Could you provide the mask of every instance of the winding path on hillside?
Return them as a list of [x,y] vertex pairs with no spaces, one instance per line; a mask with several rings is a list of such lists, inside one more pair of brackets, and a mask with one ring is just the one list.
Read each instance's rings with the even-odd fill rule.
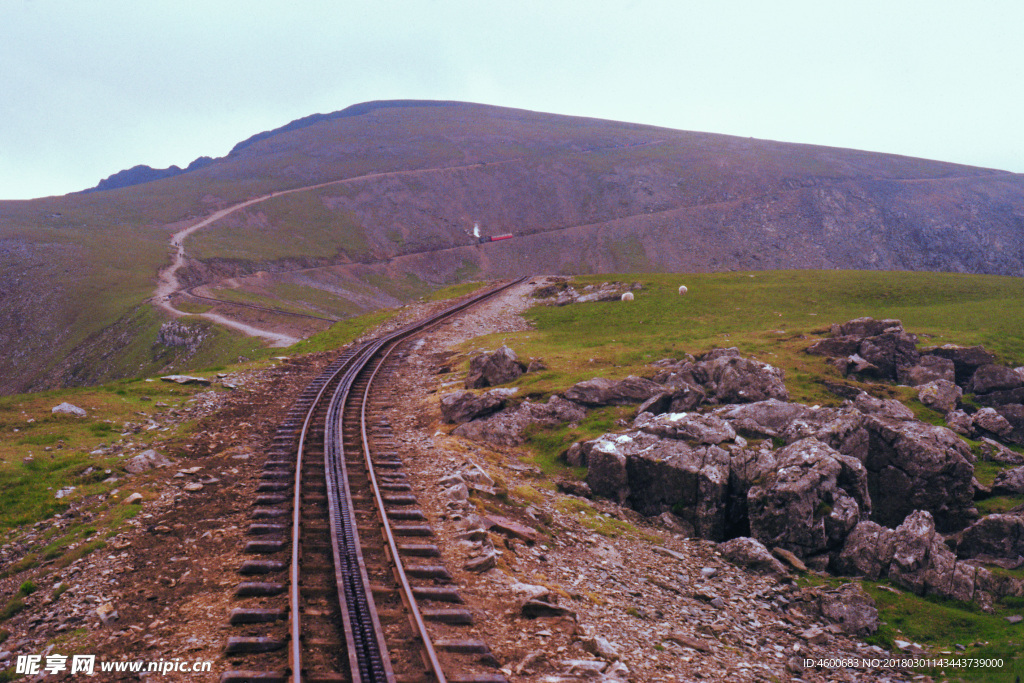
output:
[[[300,339],[274,331],[260,328],[210,312],[194,314],[183,311],[175,307],[171,300],[173,296],[181,292],[183,288],[177,276],[178,272],[185,264],[186,253],[184,245],[185,239],[195,232],[212,224],[235,212],[282,195],[310,191],[329,186],[387,177],[406,176],[443,171],[463,170],[480,166],[478,162],[464,165],[380,172],[368,174],[273,192],[245,201],[215,212],[209,216],[171,235],[170,244],[174,250],[171,264],[159,272],[153,302],[159,309],[174,317],[197,315],[248,335],[264,339],[273,347],[284,347],[297,343]],[[517,162],[522,160],[518,158],[488,163],[493,165]]]
[[[173,250],[171,264],[159,271],[153,301],[157,308],[174,317],[197,315],[247,335],[266,340],[272,347],[286,347],[298,342],[298,338],[271,330],[256,327],[214,312],[195,314],[177,309],[172,302],[172,297],[184,291],[177,274],[185,264],[186,254],[184,242],[192,234],[236,212],[279,196],[310,191],[329,186],[388,177],[410,176],[438,172],[464,170],[478,167],[484,162],[490,166],[520,162],[525,157],[516,157],[510,159],[449,166],[377,172],[283,190],[276,191],[250,199],[217,211],[195,223],[172,234],[169,242]],[[660,139],[625,145],[615,145],[605,148],[582,150],[579,153],[586,154],[613,149],[654,146],[664,144],[668,140]],[[266,311],[271,309],[239,303],[225,301],[224,304],[242,306]]]

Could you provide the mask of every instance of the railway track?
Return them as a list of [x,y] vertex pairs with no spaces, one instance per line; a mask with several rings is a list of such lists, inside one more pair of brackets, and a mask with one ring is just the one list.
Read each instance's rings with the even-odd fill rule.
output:
[[486,644],[464,635],[473,621],[430,539],[433,533],[406,480],[388,423],[375,415],[374,385],[386,380],[393,352],[419,333],[520,282],[525,278],[469,298],[428,318],[347,350],[307,387],[277,432],[258,484],[244,553],[249,557],[238,570],[244,577],[235,592],[240,606],[232,610],[230,622],[236,634],[228,638],[225,655],[236,669],[223,673],[220,683],[505,683]]

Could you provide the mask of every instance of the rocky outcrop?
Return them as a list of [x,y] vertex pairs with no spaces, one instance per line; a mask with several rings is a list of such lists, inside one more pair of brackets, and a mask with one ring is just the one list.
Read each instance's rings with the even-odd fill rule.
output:
[[770,472],[762,481],[749,489],[747,503],[751,535],[766,545],[785,548],[803,559],[826,553],[841,546],[846,536],[862,519],[866,519],[871,509],[871,499],[868,493],[867,472],[857,459],[842,454],[816,439],[808,438],[787,446],[776,454],[776,471]]
[[525,401],[517,407],[500,411],[482,419],[477,419],[461,424],[453,430],[453,434],[474,440],[508,446],[520,445],[525,439],[525,432],[530,425],[551,426],[583,419],[587,413],[583,407],[556,395],[543,404]]
[[565,398],[574,402],[590,406],[623,405],[641,403],[664,392],[665,387],[651,380],[634,376],[630,376],[620,380],[612,380],[605,378],[595,378],[577,383],[563,393]]
[[535,294],[536,298],[549,299],[549,305],[562,306],[571,304],[601,301],[632,300],[632,297],[624,300],[623,295],[642,289],[642,285],[637,282],[631,284],[615,282],[607,282],[597,285],[588,285],[578,290],[564,280],[558,279],[552,284],[539,289]]
[[873,580],[884,578],[919,595],[932,594],[965,601],[976,601],[985,608],[991,608],[993,596],[990,591],[995,585],[988,570],[958,561],[936,529],[932,516],[924,511],[914,511],[895,529],[890,529],[869,521],[860,522],[848,536],[833,566],[842,573],[867,577]]
[[465,381],[465,388],[470,389],[495,386],[513,381],[523,374],[526,366],[518,361],[516,353],[506,346],[503,346],[499,349],[491,353],[478,355],[470,360],[469,372]]

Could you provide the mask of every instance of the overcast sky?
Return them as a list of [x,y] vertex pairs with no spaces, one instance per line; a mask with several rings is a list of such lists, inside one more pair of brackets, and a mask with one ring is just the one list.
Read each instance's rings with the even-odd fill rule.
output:
[[221,156],[242,139],[300,117],[377,99],[450,99],[770,139],[882,151],[1024,172],[1024,39],[1024,3],[1018,1],[926,1],[664,0],[563,0],[500,2],[449,0],[302,0],[295,2],[260,0],[0,0],[0,199],[31,198],[84,189],[113,173],[137,164],[183,166],[200,155]]

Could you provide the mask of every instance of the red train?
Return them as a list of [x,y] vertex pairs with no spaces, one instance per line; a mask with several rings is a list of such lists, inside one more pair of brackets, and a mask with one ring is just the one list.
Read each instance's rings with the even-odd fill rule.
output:
[[492,236],[484,236],[478,238],[478,242],[481,243],[494,242],[513,238],[514,236],[511,232],[510,233]]

